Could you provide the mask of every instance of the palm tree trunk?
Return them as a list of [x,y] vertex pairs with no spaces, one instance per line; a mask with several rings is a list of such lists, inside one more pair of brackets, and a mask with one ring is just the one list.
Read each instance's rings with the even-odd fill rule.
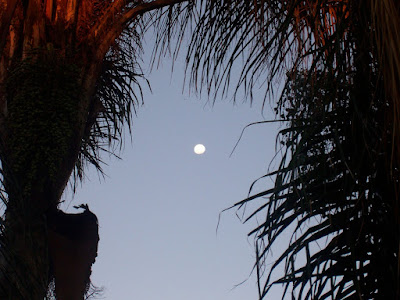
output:
[[23,215],[19,212],[16,214],[8,210],[5,225],[5,232],[3,233],[2,248],[2,259],[0,285],[0,299],[44,299],[47,291],[49,276],[49,265],[46,232],[46,224],[44,216],[38,217]]
[[[0,299],[22,299],[43,300],[50,282],[56,270],[59,283],[56,279],[56,290],[59,295],[67,295],[58,299],[73,300],[81,300],[86,290],[85,281],[80,278],[79,274],[72,276],[60,273],[58,268],[50,270],[53,266],[60,266],[59,260],[67,260],[69,265],[74,265],[67,255],[72,251],[76,260],[75,264],[81,264],[84,269],[88,267],[75,251],[80,250],[83,254],[88,242],[93,249],[93,244],[88,241],[78,244],[68,243],[68,239],[48,227],[48,215],[57,209],[62,194],[77,160],[86,126],[85,113],[88,109],[81,103],[90,103],[82,98],[80,69],[68,61],[64,61],[50,51],[41,53],[31,59],[27,59],[10,71],[9,79],[6,84],[8,109],[8,116],[5,122],[7,134],[2,136],[1,150],[2,164],[5,180],[4,184],[8,197],[8,201],[4,227],[4,238],[2,249],[6,263],[2,266],[3,276],[0,284],[1,288]],[[67,248],[64,254],[58,251],[57,247]],[[51,244],[49,257],[48,237]],[[26,269],[31,273],[27,277]],[[61,268],[64,273],[66,268]],[[65,278],[69,278],[67,284]]]

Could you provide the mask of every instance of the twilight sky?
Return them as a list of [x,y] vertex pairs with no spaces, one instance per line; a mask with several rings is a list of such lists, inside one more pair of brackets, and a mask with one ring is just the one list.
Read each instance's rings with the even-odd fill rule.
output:
[[[214,106],[207,102],[207,97],[200,98],[183,90],[183,64],[178,61],[172,77],[170,60],[166,58],[158,70],[153,70],[147,77],[150,81],[153,93],[145,88],[144,103],[134,118],[132,144],[127,134],[124,150],[119,154],[122,160],[104,157],[108,165],[104,167],[107,177],[101,180],[93,168],[87,173],[88,177],[71,202],[71,193],[66,193],[63,208],[74,213],[73,205],[88,203],[90,208],[98,217],[100,228],[99,255],[93,268],[92,280],[94,284],[105,288],[103,298],[109,300],[257,300],[257,290],[255,276],[249,277],[254,262],[253,239],[246,236],[252,225],[242,225],[233,210],[223,213],[217,234],[218,215],[221,211],[246,197],[252,181],[267,173],[268,166],[274,154],[277,125],[261,125],[249,127],[233,155],[229,156],[244,126],[252,122],[274,118],[269,111],[261,112],[262,97],[251,106],[249,102],[233,104],[230,98],[217,100]],[[204,144],[208,150],[202,155],[195,155],[192,148],[198,143]],[[248,278],[250,279],[237,287],[233,287]],[[259,190],[267,187],[258,185]]]

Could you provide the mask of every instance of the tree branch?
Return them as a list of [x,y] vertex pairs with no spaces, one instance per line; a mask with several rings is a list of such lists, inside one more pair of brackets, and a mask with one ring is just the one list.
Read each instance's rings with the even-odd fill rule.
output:
[[[133,3],[135,1],[117,0],[102,19],[101,23],[96,26],[94,26],[92,31],[88,37],[88,41],[93,43],[96,47],[96,59],[102,60],[110,47],[130,22],[139,16],[149,11],[184,2],[195,1],[193,0],[155,0],[151,2],[143,2],[125,12],[122,12],[124,7],[126,7],[129,3]],[[110,26],[110,20],[112,20],[112,26]]]
[[149,11],[159,8],[165,7],[166,6],[178,4],[184,2],[189,2],[194,0],[156,0],[148,3],[144,3],[133,8],[128,11],[121,16],[120,23],[121,25],[125,25],[130,21],[137,17],[137,16]]

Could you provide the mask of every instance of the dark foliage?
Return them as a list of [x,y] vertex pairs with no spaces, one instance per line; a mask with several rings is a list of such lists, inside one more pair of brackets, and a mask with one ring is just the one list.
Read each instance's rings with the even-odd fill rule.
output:
[[[399,27],[395,17],[398,7],[391,1],[373,2],[363,6],[355,1],[237,1],[231,0],[219,1],[203,0],[192,12],[197,22],[191,38],[187,59],[191,75],[191,84],[196,88],[205,87],[214,97],[226,94],[235,77],[236,63],[241,62],[244,66],[238,78],[235,97],[242,87],[243,94],[252,100],[254,89],[260,87],[266,91],[266,98],[279,90],[279,82],[285,83],[276,109],[277,117],[287,121],[287,127],[279,133],[281,160],[276,170],[266,175],[274,178],[275,186],[235,204],[240,209],[246,209],[251,202],[257,207],[249,212],[244,221],[256,220],[261,223],[249,233],[255,237],[257,260],[255,266],[259,282],[259,299],[266,298],[273,285],[283,285],[282,298],[307,299],[394,299],[399,297],[399,256],[398,177],[399,160],[397,154],[399,117],[397,111],[399,98],[395,86],[398,82],[393,65],[395,54],[390,50],[398,42],[391,30]],[[276,257],[276,244],[289,234],[288,246]],[[389,12],[383,9],[385,5],[394,8]],[[389,66],[382,57],[393,60]],[[174,23],[184,22],[178,16]],[[388,12],[394,17],[388,21]]]

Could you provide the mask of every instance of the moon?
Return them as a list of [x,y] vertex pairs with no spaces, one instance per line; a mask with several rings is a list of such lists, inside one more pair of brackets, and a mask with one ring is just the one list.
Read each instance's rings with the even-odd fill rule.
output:
[[198,154],[199,155],[203,154],[206,150],[205,146],[202,144],[199,144],[195,145],[194,149],[194,153]]

